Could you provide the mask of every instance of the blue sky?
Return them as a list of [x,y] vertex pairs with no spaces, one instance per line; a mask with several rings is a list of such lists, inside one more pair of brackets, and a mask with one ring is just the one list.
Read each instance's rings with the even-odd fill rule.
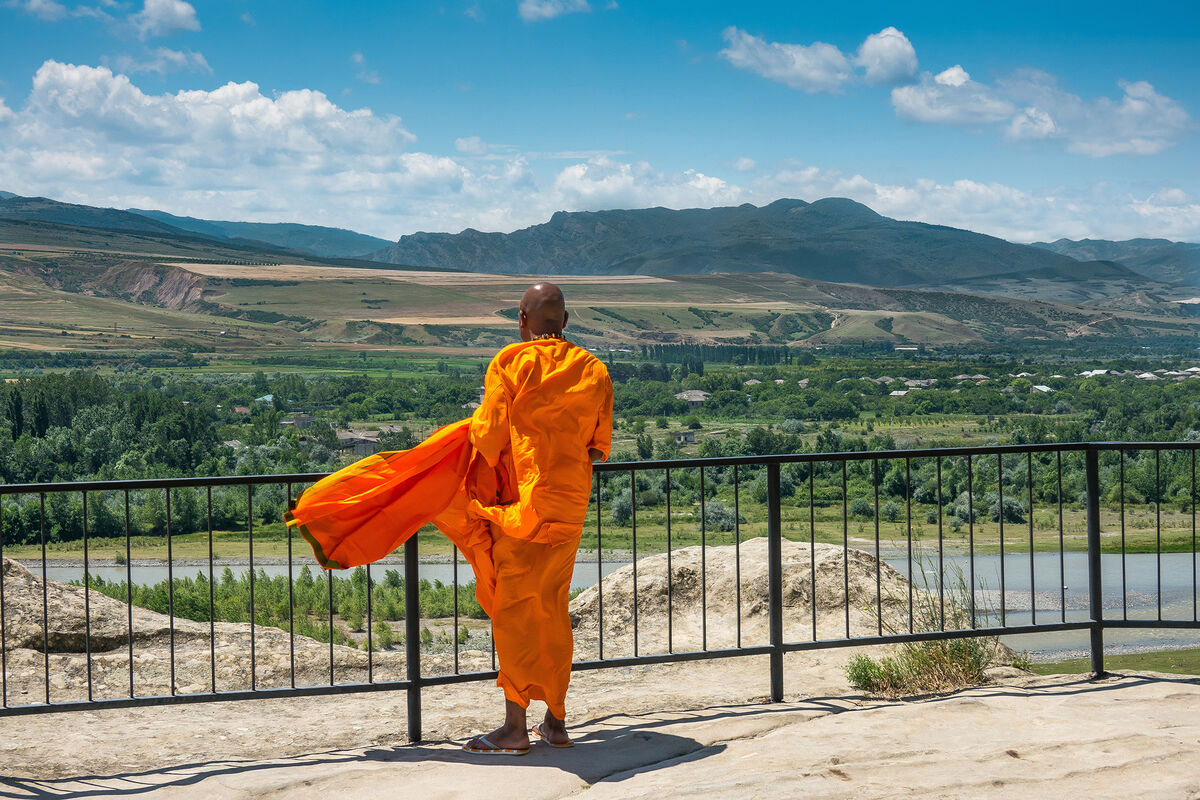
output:
[[644,3],[603,0],[456,0],[452,2],[292,2],[148,0],[0,0],[0,189],[98,205],[146,207],[211,218],[332,224],[390,238],[419,230],[510,230],[543,221],[556,210],[762,204],[781,197],[849,196],[890,216],[965,227],[1015,240],[1156,236],[1200,242],[1200,14],[1191,3],[1044,3]]

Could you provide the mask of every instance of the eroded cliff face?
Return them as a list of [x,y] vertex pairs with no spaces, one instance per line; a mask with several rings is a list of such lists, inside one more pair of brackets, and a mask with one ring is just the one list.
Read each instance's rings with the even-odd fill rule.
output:
[[37,278],[52,288],[93,296],[114,298],[176,310],[197,311],[205,309],[203,294],[206,286],[204,276],[176,267],[139,260],[73,255],[19,262],[11,267],[13,272]]

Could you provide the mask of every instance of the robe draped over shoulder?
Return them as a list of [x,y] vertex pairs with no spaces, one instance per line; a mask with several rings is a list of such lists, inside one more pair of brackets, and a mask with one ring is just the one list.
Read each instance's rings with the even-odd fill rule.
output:
[[585,350],[563,340],[539,340],[509,345],[495,357],[486,374],[484,400],[471,418],[445,426],[410,450],[374,454],[327,476],[302,493],[285,517],[286,524],[304,536],[323,568],[344,569],[377,561],[396,549],[430,521],[462,551],[476,573],[478,602],[493,619],[497,569],[492,557],[494,533],[528,542],[551,545],[578,542],[590,497],[592,469],[588,449],[598,450],[606,459],[611,449],[612,386],[605,365]]

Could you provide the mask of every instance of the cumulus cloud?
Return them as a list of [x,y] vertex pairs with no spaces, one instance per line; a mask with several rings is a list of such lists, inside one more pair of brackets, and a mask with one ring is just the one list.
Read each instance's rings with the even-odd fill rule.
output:
[[201,27],[196,15],[195,7],[183,0],[145,0],[143,8],[129,18],[139,35],[143,39],[168,35],[176,31],[199,31]]
[[917,73],[918,61],[914,47],[906,36],[894,27],[887,27],[878,33],[868,36],[858,49],[855,64],[865,69],[865,80],[872,84],[898,84],[909,80]]
[[1178,141],[1195,126],[1193,120],[1178,102],[1157,92],[1150,83],[1143,81],[1119,81],[1122,97],[1116,100],[1103,96],[1090,102],[1077,95],[1061,89],[1053,76],[1039,70],[1021,70],[1000,82],[1000,89],[1025,107],[1013,118],[1006,130],[1008,137],[1015,140],[1057,139],[1065,141],[1068,151],[1096,157],[1120,154],[1148,155],[1160,152]]
[[922,72],[917,83],[894,88],[891,93],[892,104],[900,116],[917,122],[957,124],[979,124],[1000,122],[1009,119],[1017,109],[1012,103],[997,95],[993,89],[971,79],[969,74],[958,64],[934,76],[928,72]]
[[852,58],[832,44],[817,42],[808,45],[770,42],[735,27],[726,28],[722,35],[728,45],[719,55],[735,66],[755,72],[767,78],[806,92],[840,93],[848,83],[860,78],[871,84],[895,84],[909,81],[917,71],[918,60],[912,44],[900,30],[890,26],[865,38]]
[[148,57],[138,58],[126,55],[117,57],[114,61],[114,65],[119,71],[128,73],[151,72],[162,74],[184,70],[211,74],[212,70],[204,56],[200,53],[192,51],[179,51],[166,48],[156,48]]
[[[833,195],[853,198],[888,216],[962,227],[1018,241],[1149,236],[1200,241],[1200,205],[1178,185],[1161,185],[1134,198],[1128,189],[1103,185],[1045,192],[971,179],[889,182],[808,164],[755,165],[729,181],[696,169],[669,171],[613,153],[525,153],[472,136],[458,138],[452,156],[413,150],[415,138],[397,117],[341,107],[319,92],[306,89],[267,93],[254,83],[230,83],[211,89],[158,94],[144,92],[130,78],[105,68],[47,62],[38,70],[24,104],[0,100],[0,172],[9,191],[95,205],[152,208],[201,217],[336,225],[392,238],[418,230],[457,231],[467,227],[508,231],[547,220],[554,211],[664,206],[674,208],[767,203],[784,196],[812,200]],[[960,88],[970,83],[954,72],[944,79]],[[750,168],[749,158],[733,164]]]
[[805,45],[770,42],[731,26],[722,33],[728,47],[720,51],[720,56],[736,67],[755,72],[767,78],[810,93],[820,92],[837,93],[851,78],[853,73],[850,61],[836,46],[821,42]]
[[62,4],[53,0],[9,0],[7,4],[46,21],[57,21],[66,17],[68,13],[67,8]]
[[753,170],[756,166],[756,163],[754,159],[743,156],[734,160],[732,165],[736,170],[745,172]]
[[532,22],[548,20],[566,14],[572,13],[589,12],[591,8],[587,0],[521,0],[518,6],[518,12],[521,18],[527,22]]

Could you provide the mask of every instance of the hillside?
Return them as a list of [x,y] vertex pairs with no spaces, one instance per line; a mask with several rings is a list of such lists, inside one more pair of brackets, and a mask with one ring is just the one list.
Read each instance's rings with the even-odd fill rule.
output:
[[321,257],[357,257],[366,255],[389,245],[387,240],[343,229],[290,223],[256,223],[200,219],[173,215],[162,211],[135,209],[128,209],[132,213],[165,223],[180,229],[216,238],[257,242],[298,251]]
[[1200,288],[1200,243],[1176,242],[1164,239],[1145,239],[1141,238],[1124,241],[1060,239],[1051,243],[1034,243],[1034,247],[1083,260],[1105,259],[1118,262],[1136,272],[1158,281]]
[[780,272],[818,280],[890,286],[912,286],[941,283],[948,273],[966,280],[1016,274],[1053,275],[1066,280],[1079,276],[1079,264],[1074,258],[960,229],[889,219],[849,199],[827,198],[810,204],[800,200],[780,200],[760,208],[749,204],[735,207],[675,211],[663,208],[590,212],[557,212],[548,222],[508,234],[466,230],[459,234],[417,233],[372,256],[382,261],[493,272],[549,274],[670,274]]
[[114,209],[65,203],[41,197],[22,197],[13,195],[0,199],[0,217],[122,231],[140,231],[167,234],[184,234],[182,230],[169,224],[140,215]]

